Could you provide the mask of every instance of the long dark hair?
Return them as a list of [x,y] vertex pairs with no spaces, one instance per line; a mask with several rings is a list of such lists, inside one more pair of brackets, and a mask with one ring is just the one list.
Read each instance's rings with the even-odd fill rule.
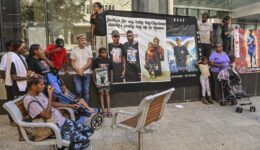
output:
[[39,44],[32,44],[30,47],[29,51],[29,55],[27,59],[28,62],[34,55],[35,57],[35,50],[37,50],[41,47],[40,46]]
[[13,51],[16,52],[21,46],[24,42],[20,40],[16,40],[14,41],[13,42]]

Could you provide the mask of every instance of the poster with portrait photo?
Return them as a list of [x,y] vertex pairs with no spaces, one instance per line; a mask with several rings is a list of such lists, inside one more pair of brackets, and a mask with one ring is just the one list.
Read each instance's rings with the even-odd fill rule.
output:
[[97,86],[109,86],[108,75],[108,73],[107,68],[97,68],[95,69],[96,75],[96,82]]
[[[106,16],[107,28],[107,37],[108,47],[110,47],[112,43],[115,43],[115,33],[119,33],[117,38],[118,42],[117,44],[121,49],[121,56],[120,60],[124,58],[126,62],[125,69],[118,70],[114,70],[114,74],[125,74],[122,82],[115,82],[118,83],[129,83],[152,82],[157,82],[170,81],[170,73],[168,65],[168,59],[166,59],[167,53],[165,46],[166,34],[166,20],[162,19],[138,18],[108,15]],[[132,42],[129,42],[129,35],[132,35],[134,39]],[[110,50],[110,55],[113,49],[109,48]],[[129,30],[132,34],[128,34]]]
[[196,64],[198,59],[196,46],[194,36],[170,36],[172,37],[167,37],[166,43],[167,49],[167,58],[169,63],[169,67],[170,71],[172,74],[183,73],[195,72],[198,71]]

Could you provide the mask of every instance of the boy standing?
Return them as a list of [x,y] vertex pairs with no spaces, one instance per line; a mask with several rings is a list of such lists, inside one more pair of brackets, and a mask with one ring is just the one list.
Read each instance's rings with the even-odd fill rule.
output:
[[[99,95],[101,103],[102,111],[103,115],[108,117],[112,117],[112,113],[110,111],[110,97],[109,93],[110,89],[110,85],[109,84],[113,83],[113,67],[112,63],[109,58],[108,60],[107,54],[107,50],[104,48],[99,48],[98,52],[98,56],[93,62],[92,71],[93,69],[93,76],[94,82],[97,88]],[[107,113],[105,113],[104,108],[104,97],[105,95],[107,106]]]

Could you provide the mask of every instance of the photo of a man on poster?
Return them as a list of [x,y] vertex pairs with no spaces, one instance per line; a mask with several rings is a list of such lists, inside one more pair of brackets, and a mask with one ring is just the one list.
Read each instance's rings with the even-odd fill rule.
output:
[[177,45],[174,48],[174,55],[176,62],[177,67],[179,72],[186,72],[187,70],[187,66],[189,62],[189,53],[186,46],[182,45],[182,41],[181,37],[177,37],[176,40]]
[[253,34],[253,30],[251,30],[250,29],[249,34],[247,38],[248,56],[249,54],[250,60],[250,66],[252,69],[253,65],[256,65],[256,60],[255,51],[256,47],[255,42],[255,38]]
[[164,50],[160,45],[160,41],[158,37],[155,37],[153,40],[153,46],[154,50],[158,53],[156,54],[159,54],[160,62],[159,63],[159,67],[157,75],[162,75],[161,68],[161,61],[164,61]]
[[171,73],[180,73],[193,72],[197,71],[197,69],[195,65],[197,61],[197,53],[195,45],[195,38],[192,36],[171,36],[173,37],[168,37],[166,41],[167,52],[167,56]]
[[126,32],[127,42],[124,43],[123,48],[123,52],[126,57],[126,63],[125,80],[127,82],[132,82],[141,81],[141,74],[140,63],[139,52],[138,43],[134,38],[134,34],[132,30],[129,30]]
[[120,42],[120,35],[118,30],[113,30],[111,34],[112,36],[112,43],[109,43],[108,48],[109,46],[109,56],[112,61],[112,63],[114,70],[113,77],[114,83],[116,83],[123,82],[125,77],[126,59],[126,57],[123,52],[123,46]]

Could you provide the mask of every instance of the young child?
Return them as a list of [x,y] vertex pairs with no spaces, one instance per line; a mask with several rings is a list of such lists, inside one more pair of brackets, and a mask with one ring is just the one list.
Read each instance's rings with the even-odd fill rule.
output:
[[[203,59],[202,60],[198,62],[198,66],[201,73],[200,77],[200,81],[202,88],[202,94],[203,98],[202,103],[207,104],[213,104],[213,101],[211,99],[211,95],[209,83],[209,78],[208,78],[210,75],[208,62],[208,58],[205,56],[201,58]],[[206,91],[209,98],[208,102],[205,97],[206,95]]]
[[[93,62],[92,69],[93,73],[93,77],[95,85],[96,85],[97,89],[101,103],[102,112],[103,116],[112,117],[112,113],[110,111],[110,97],[109,93],[110,89],[110,84],[113,83],[113,66],[111,61],[107,56],[107,52],[106,48],[99,48],[98,52],[98,56]],[[104,103],[104,97],[105,95],[107,106],[107,112],[105,112]]]
[[155,50],[153,47],[153,43],[149,42],[148,45],[147,52],[146,50],[145,57],[145,69],[148,71],[151,78],[155,78],[156,76],[155,72],[159,69],[159,64],[160,58],[159,60],[159,55]]

